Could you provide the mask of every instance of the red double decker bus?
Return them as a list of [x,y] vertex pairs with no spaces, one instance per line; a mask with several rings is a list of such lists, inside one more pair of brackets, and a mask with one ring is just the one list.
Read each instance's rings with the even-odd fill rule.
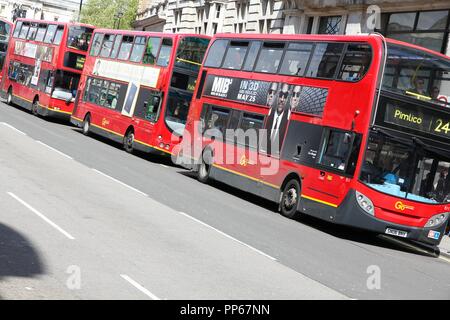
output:
[[86,54],[94,27],[84,24],[24,19],[18,19],[15,24],[14,31],[10,41],[0,88],[2,97],[7,99],[8,104],[13,103],[32,111],[36,115],[60,117],[69,119],[72,112],[80,77],[86,58]]
[[442,239],[450,212],[450,107],[447,101],[450,95],[450,61],[448,57],[416,46],[384,38],[377,34],[354,36],[296,35],[232,35],[222,34],[214,37],[208,50],[188,117],[183,141],[175,151],[178,163],[197,171],[199,180],[203,182],[214,179],[279,203],[279,209],[284,216],[293,217],[301,213],[332,222],[437,245]]
[[82,127],[84,135],[91,132],[101,135],[123,144],[126,151],[131,153],[135,149],[147,152],[170,154],[174,145],[178,143],[181,138],[200,67],[210,39],[208,36],[181,34],[174,34],[102,29],[95,29],[93,40],[86,62],[80,86],[80,91],[71,120],[73,124]]

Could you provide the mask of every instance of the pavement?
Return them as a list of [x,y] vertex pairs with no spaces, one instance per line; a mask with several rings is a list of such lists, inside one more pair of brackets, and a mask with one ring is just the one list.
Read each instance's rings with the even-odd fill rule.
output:
[[438,246],[439,250],[439,254],[447,257],[450,258],[450,237],[449,235],[445,235],[441,241],[440,245]]
[[85,137],[79,130],[65,123],[38,118],[25,111],[0,103],[0,298],[9,299],[434,299],[450,299],[450,260],[440,258],[368,233],[331,224],[305,216],[296,221],[287,219],[277,213],[275,204],[219,183],[200,184],[190,172],[172,165],[169,158],[126,154],[119,145],[98,137]]

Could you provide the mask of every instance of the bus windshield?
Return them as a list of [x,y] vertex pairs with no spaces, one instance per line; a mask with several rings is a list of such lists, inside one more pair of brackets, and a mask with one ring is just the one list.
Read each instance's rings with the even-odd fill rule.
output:
[[87,51],[91,37],[93,32],[92,28],[83,27],[79,26],[71,26],[69,29],[67,45],[69,49],[70,48],[78,50]]
[[178,46],[176,57],[175,66],[178,67],[195,71],[199,71],[203,58],[208,46],[210,40],[209,39],[193,37],[186,37],[181,40]]
[[165,116],[165,121],[170,130],[176,134],[181,136],[183,133],[189,110],[190,102],[192,98],[192,94],[178,91],[173,89],[169,91],[169,94]]
[[7,41],[9,37],[10,33],[10,25],[7,23],[3,21],[0,21],[0,41]]
[[439,106],[450,107],[450,61],[429,53],[415,49],[393,44],[388,44],[388,53],[382,89],[430,102]]
[[425,203],[435,204],[450,203],[450,177],[449,173],[450,161],[450,152],[434,150],[422,144],[413,138],[409,139],[400,139],[381,130],[372,130],[369,136],[369,141],[364,162],[362,167],[361,178],[362,182],[375,189],[381,192],[397,197]]
[[54,98],[68,101],[72,100],[76,96],[80,75],[78,74],[60,70],[58,70],[55,77],[54,84],[54,89],[52,94],[52,98]]

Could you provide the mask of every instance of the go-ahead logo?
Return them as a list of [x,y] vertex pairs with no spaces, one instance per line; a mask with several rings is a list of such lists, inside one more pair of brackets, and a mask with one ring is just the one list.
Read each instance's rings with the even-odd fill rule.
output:
[[410,210],[414,210],[416,208],[413,206],[406,205],[401,201],[397,201],[399,202],[396,202],[394,207],[399,210],[404,211],[406,209]]

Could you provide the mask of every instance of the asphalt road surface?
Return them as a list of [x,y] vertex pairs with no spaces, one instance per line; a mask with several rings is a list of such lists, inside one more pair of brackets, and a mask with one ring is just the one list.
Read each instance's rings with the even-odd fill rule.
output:
[[276,212],[276,205],[219,183],[208,185],[200,184],[191,173],[173,165],[168,158],[145,155],[128,155],[118,145],[99,137],[86,137],[76,128],[66,123],[38,118],[23,110],[0,102],[0,298],[9,299],[450,299],[450,262],[365,232],[329,224],[309,217],[303,217],[296,221],[284,218]]

